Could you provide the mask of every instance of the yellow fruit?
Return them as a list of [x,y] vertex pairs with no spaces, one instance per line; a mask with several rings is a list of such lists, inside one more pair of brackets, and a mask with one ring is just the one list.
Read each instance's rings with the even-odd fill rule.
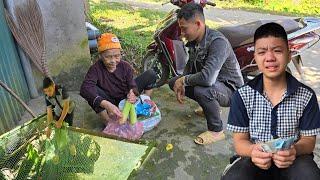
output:
[[173,149],[173,146],[170,142],[168,145],[167,143],[166,150],[169,151]]

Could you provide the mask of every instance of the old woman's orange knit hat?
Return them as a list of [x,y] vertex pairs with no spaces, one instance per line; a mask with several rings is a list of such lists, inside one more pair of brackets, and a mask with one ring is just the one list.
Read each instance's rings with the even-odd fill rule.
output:
[[114,34],[110,33],[104,33],[103,35],[102,33],[98,39],[98,52],[102,52],[109,49],[121,49],[120,41],[119,40]]

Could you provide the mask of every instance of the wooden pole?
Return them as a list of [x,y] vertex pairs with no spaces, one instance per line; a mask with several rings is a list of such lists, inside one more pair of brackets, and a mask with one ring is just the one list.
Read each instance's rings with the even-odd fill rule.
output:
[[14,98],[18,100],[18,102],[32,115],[35,119],[36,115],[27,105],[19,96],[18,98],[18,95],[13,92],[7,85],[0,80],[0,85],[11,94]]

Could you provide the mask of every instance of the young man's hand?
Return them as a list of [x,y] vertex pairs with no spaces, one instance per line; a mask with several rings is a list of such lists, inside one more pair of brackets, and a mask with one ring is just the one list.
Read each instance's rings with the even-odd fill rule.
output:
[[266,170],[270,168],[272,164],[272,153],[263,152],[262,148],[260,144],[255,144],[251,152],[251,159],[254,164],[258,167],[262,169]]
[[176,97],[179,103],[183,103],[183,101],[185,94],[184,79],[186,78],[183,76],[181,77],[176,80],[173,88],[176,95]]
[[127,95],[127,99],[129,103],[130,102],[132,104],[134,104],[135,103],[137,98],[133,91],[133,89],[131,89]]
[[273,159],[275,165],[279,168],[286,168],[293,164],[293,162],[296,158],[296,150],[294,146],[291,146],[291,148],[287,150],[278,151],[274,154],[273,155],[272,159]]

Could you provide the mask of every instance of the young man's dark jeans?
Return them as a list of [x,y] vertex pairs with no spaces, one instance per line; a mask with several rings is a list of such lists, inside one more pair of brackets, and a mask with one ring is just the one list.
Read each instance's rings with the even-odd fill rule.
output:
[[[196,101],[203,109],[207,122],[208,130],[212,131],[219,132],[223,130],[223,124],[220,115],[220,106],[226,107],[230,106],[230,100],[234,90],[233,89],[232,87],[225,83],[217,81],[214,85],[210,87],[200,86],[186,86],[185,89],[185,96],[186,96]],[[175,81],[180,77],[175,77],[171,79],[170,78],[169,85],[172,90],[173,90],[174,85]]]
[[[144,90],[148,90],[152,89],[154,84],[155,84],[157,76],[155,72],[151,70],[150,70],[143,72],[143,73],[135,78],[135,82],[136,82],[139,93],[140,93]],[[117,106],[118,106],[119,102],[126,97],[118,99],[112,97],[104,92],[101,88],[97,87],[97,93],[102,97],[113,104]],[[95,108],[91,105],[89,104],[94,110],[97,113],[99,113],[103,111],[105,109],[99,106]]]
[[293,164],[287,168],[281,169],[277,167],[273,164],[268,170],[263,170],[254,165],[249,157],[243,158],[235,163],[226,173],[222,178],[222,180],[320,180],[320,171],[316,164],[313,160],[313,155],[303,155],[297,157]]

